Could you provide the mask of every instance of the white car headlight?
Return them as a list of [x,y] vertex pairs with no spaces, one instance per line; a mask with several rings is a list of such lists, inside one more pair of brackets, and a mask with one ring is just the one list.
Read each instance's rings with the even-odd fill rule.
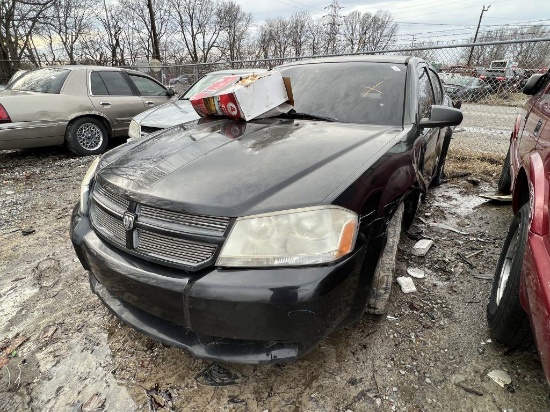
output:
[[352,252],[355,246],[358,227],[358,216],[353,212],[337,206],[319,206],[238,218],[229,235],[216,262],[217,266],[230,267],[300,266],[332,262]]
[[128,132],[128,136],[132,139],[136,139],[141,137],[141,129],[140,125],[137,121],[133,120],[130,123]]
[[80,193],[80,211],[82,215],[87,214],[89,207],[89,196],[90,184],[96,172],[100,159],[100,157],[96,157],[90,165],[85,175],[81,184]]

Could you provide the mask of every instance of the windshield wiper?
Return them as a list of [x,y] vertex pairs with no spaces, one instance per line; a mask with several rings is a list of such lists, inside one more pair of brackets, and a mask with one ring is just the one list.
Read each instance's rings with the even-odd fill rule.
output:
[[297,119],[303,119],[320,120],[329,122],[333,122],[337,121],[336,119],[327,117],[304,113],[297,112],[293,109],[289,111],[289,112],[279,115],[279,117],[283,117]]

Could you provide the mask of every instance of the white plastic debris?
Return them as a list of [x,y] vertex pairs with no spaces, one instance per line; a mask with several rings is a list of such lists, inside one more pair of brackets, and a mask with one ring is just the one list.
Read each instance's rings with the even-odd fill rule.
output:
[[412,253],[417,256],[425,256],[426,254],[433,244],[433,240],[427,239],[421,239],[413,246]]
[[397,282],[400,286],[403,293],[412,293],[417,291],[412,278],[408,277],[398,277],[396,280]]
[[486,375],[489,377],[498,384],[502,387],[503,387],[510,384],[511,382],[511,378],[509,374],[505,371],[501,370],[494,370],[490,372]]
[[419,268],[414,268],[410,267],[412,268],[407,268],[407,274],[412,277],[421,279],[425,277],[425,271]]

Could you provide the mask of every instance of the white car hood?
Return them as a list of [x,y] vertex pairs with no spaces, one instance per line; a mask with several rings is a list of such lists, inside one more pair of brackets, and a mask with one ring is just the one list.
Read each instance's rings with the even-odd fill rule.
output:
[[142,126],[145,126],[159,128],[166,128],[190,121],[199,119],[200,117],[193,108],[189,100],[174,100],[141,113],[134,117],[134,120]]

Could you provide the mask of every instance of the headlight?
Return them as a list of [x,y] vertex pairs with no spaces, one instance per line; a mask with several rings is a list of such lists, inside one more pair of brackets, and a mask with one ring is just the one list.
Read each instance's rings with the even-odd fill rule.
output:
[[131,120],[128,132],[128,136],[132,139],[140,138],[141,136],[141,128],[139,123],[134,120]]
[[335,206],[320,206],[245,217],[237,219],[224,245],[216,263],[218,266],[235,267],[295,266],[328,263],[336,260],[350,253],[354,248],[357,234],[358,218],[355,213],[343,208]]
[[89,196],[90,184],[95,174],[98,165],[101,157],[96,157],[90,165],[85,175],[81,184],[80,193],[80,211],[82,215],[87,214],[89,207]]

